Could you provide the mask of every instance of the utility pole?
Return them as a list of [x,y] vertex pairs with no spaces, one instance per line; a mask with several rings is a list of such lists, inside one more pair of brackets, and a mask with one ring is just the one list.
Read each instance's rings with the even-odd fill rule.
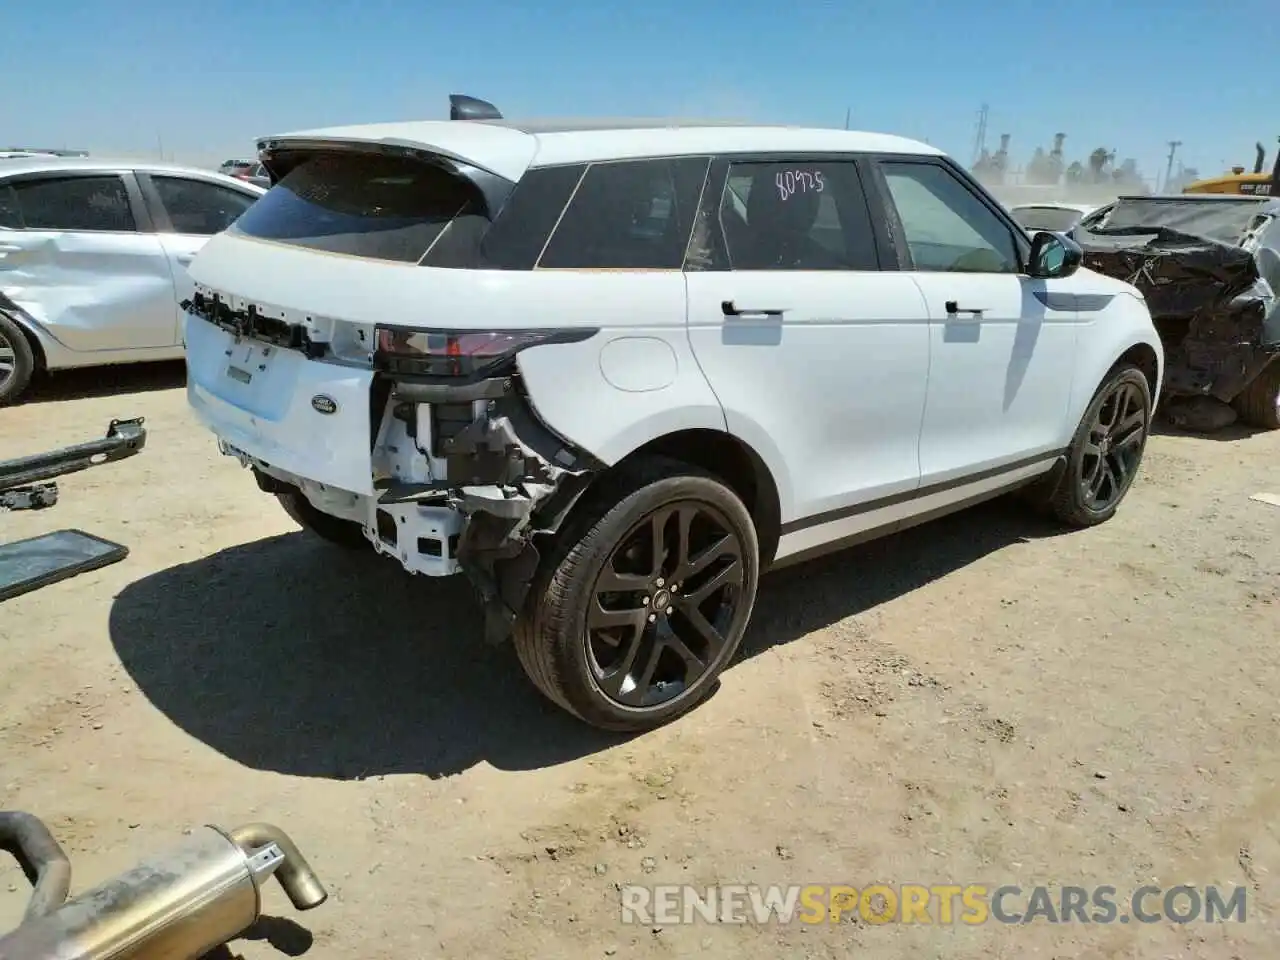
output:
[[850,129],[851,113],[851,108],[847,108],[845,120],[844,124],[844,128],[846,131]]
[[1166,193],[1168,191],[1172,173],[1174,159],[1177,149],[1182,145],[1181,141],[1173,140],[1168,142],[1169,149],[1163,189]]
[[978,120],[972,162],[976,164],[981,158],[982,154],[985,149],[985,140],[989,113],[989,109],[988,105],[984,103],[981,107],[978,116]]

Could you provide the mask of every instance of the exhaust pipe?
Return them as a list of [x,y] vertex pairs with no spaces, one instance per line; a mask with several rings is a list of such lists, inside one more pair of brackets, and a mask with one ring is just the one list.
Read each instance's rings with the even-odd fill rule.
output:
[[[227,832],[210,825],[195,831],[181,844],[68,901],[51,904],[52,897],[61,901],[69,884],[69,865],[64,876],[56,870],[38,883],[25,919],[16,929],[0,938],[0,960],[142,960],[148,958],[195,960],[247,931],[260,918],[262,884],[274,874],[297,910],[310,910],[327,900],[327,892],[291,839],[279,827],[255,822]],[[46,860],[54,851],[65,865],[67,860],[39,821],[27,814],[17,814],[38,823],[53,848],[43,847]],[[33,850],[17,854],[30,878]],[[1,814],[0,841],[4,840],[3,819],[14,814]]]

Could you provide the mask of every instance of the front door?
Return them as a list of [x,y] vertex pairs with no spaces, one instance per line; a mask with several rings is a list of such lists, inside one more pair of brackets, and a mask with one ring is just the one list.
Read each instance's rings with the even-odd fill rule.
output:
[[872,502],[910,493],[919,482],[918,441],[928,366],[928,322],[924,299],[907,273],[881,272],[858,167],[851,159],[763,158],[716,163],[712,171],[686,265],[689,335],[696,358],[725,412],[727,428],[765,456],[779,484],[783,531],[779,559],[893,520]]
[[1012,226],[940,159],[880,160],[878,180],[900,243],[903,268],[919,287],[928,305],[930,337],[929,385],[921,433],[920,457],[923,488],[1036,458],[1064,447],[1073,425],[1067,425],[1079,327],[1072,280],[1034,280],[1024,272],[1025,246],[1018,243]]

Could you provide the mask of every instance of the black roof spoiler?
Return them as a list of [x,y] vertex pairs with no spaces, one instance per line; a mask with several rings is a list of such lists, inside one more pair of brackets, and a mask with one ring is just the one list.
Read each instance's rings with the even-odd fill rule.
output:
[[451,94],[449,98],[450,102],[450,120],[496,120],[503,119],[502,113],[492,104],[480,99],[460,94]]

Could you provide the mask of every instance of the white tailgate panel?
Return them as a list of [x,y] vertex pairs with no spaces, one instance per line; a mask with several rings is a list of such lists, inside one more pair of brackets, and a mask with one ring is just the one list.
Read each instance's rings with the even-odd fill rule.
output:
[[[188,365],[188,400],[198,418],[224,442],[274,467],[326,485],[361,494],[373,495],[369,402],[373,371],[309,360],[302,353],[248,340],[237,342],[231,334],[200,319],[188,316],[185,323]],[[336,402],[336,412],[322,415],[312,405],[312,398],[322,395]],[[227,370],[233,365],[251,376],[248,384],[232,377]]]

